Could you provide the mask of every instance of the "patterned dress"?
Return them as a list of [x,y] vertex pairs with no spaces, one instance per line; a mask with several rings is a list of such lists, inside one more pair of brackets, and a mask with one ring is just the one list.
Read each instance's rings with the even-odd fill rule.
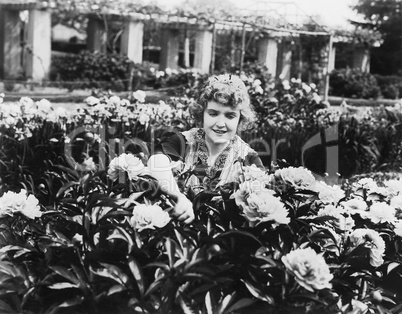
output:
[[184,182],[178,182],[187,189],[191,188],[196,195],[199,191],[207,190],[212,191],[225,183],[236,182],[243,165],[255,165],[260,168],[264,168],[263,164],[256,151],[254,150],[237,135],[232,138],[229,144],[216,159],[213,165],[208,165],[209,152],[205,140],[205,133],[203,129],[199,128],[195,128],[184,132],[168,132],[163,135],[160,142],[160,151],[171,158],[172,162],[172,167],[176,175],[185,173],[189,174]]

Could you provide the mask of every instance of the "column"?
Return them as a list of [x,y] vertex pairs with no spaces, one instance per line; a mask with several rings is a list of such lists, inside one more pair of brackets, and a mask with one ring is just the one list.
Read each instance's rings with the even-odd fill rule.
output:
[[328,71],[328,73],[331,73],[335,68],[336,50],[336,49],[335,45],[332,45],[332,50],[330,46],[329,50],[330,48],[331,50],[329,54]]
[[27,29],[27,36],[26,71],[27,77],[31,77],[35,81],[49,78],[48,77],[51,63],[51,15],[50,11],[44,10],[31,10],[29,13],[29,17]]
[[178,69],[179,47],[179,43],[180,37],[179,30],[175,29],[170,29],[164,28],[162,31],[162,36],[161,47],[160,60],[159,67],[161,71],[167,68],[174,69]]
[[210,66],[212,54],[212,45],[213,33],[210,31],[199,31],[196,33],[195,42],[194,68],[199,69],[201,73],[209,73]]
[[258,45],[258,62],[263,64],[267,66],[268,70],[269,73],[274,77],[276,77],[277,62],[278,52],[278,45],[277,41],[273,38],[269,38],[267,37],[259,40]]
[[100,19],[96,16],[91,15],[88,17],[87,36],[87,49],[91,51],[106,52],[107,44],[107,34],[105,28],[104,21]]
[[21,23],[18,10],[7,10],[3,8],[0,8],[0,77],[7,79],[14,79],[22,73],[21,60],[22,49],[21,46]]
[[144,26],[143,22],[128,20],[125,23],[124,30],[121,37],[120,46],[120,54],[125,55],[131,60],[136,63],[142,63],[143,59],[143,34]]
[[278,77],[282,80],[290,80],[291,70],[291,66],[292,52],[290,43],[285,41],[286,40],[282,40],[281,45],[280,43],[279,56],[277,66],[277,77]]
[[370,71],[370,49],[363,46],[356,46],[353,52],[353,59],[352,68],[357,68],[361,69],[362,72],[369,73]]

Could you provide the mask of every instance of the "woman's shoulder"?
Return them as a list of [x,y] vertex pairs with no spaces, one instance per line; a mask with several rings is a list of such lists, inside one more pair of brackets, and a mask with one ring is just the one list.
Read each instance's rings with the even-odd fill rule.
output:
[[257,152],[251,146],[238,136],[236,134],[237,140],[238,149],[242,158],[245,162],[246,165],[254,165],[260,168],[263,168],[264,166]]

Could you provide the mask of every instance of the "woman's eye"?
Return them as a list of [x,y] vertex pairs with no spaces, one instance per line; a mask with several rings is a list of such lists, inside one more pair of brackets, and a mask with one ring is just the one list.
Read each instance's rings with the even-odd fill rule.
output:
[[229,119],[234,119],[236,116],[236,114],[229,114],[225,116]]
[[209,112],[209,115],[212,116],[217,116],[217,113],[215,112]]

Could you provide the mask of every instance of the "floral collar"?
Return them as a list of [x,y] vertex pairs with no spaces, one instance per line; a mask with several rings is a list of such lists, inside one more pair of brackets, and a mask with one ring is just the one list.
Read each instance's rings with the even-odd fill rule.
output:
[[206,173],[209,178],[213,178],[222,170],[224,166],[230,151],[231,150],[236,139],[236,136],[231,140],[229,144],[219,155],[212,166],[208,166],[209,151],[206,145],[205,136],[205,131],[199,128],[195,134],[196,154],[201,162],[201,164],[206,166]]

